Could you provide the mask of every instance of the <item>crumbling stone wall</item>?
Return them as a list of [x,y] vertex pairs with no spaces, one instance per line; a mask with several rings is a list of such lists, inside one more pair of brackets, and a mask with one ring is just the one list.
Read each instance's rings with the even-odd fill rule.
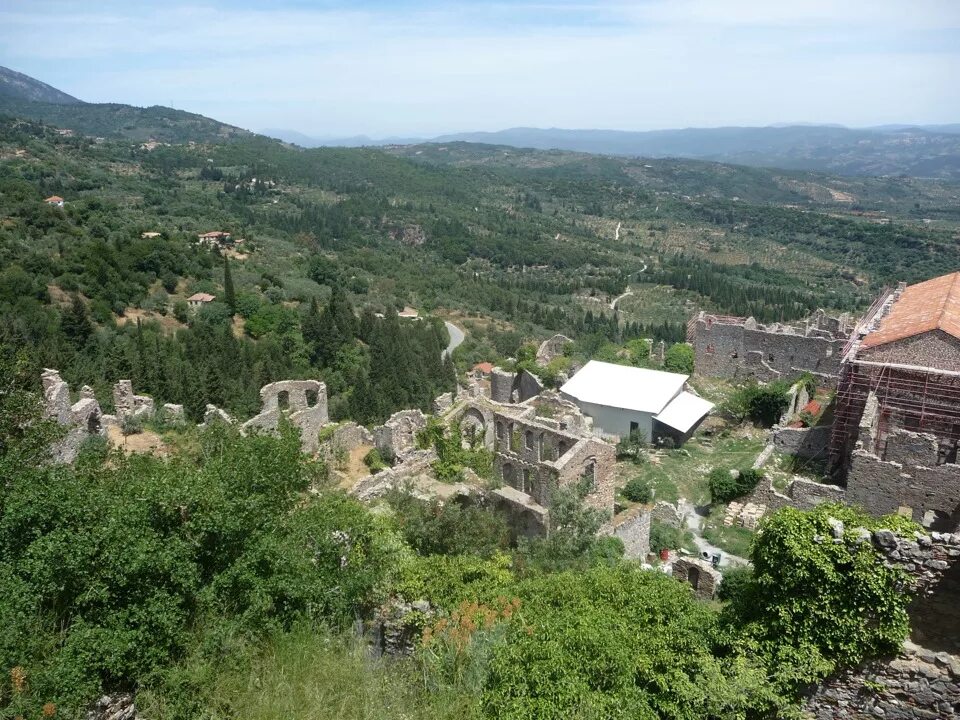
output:
[[881,718],[900,720],[955,720],[960,717],[960,573],[960,535],[933,532],[928,536],[902,538],[885,529],[871,533],[863,530],[860,541],[870,541],[882,554],[888,564],[899,567],[909,574],[916,597],[910,605],[911,637],[897,657],[880,659],[831,677],[814,689],[805,702],[805,711],[816,720],[875,720]]
[[416,436],[419,431],[426,427],[426,416],[419,410],[405,410],[393,414],[384,424],[375,428],[373,432],[376,447],[385,459],[392,459],[403,461],[412,451],[416,450]]
[[877,395],[870,393],[865,403],[855,447],[851,453],[847,470],[847,500],[861,505],[869,512],[879,515],[907,511],[915,521],[935,530],[954,530],[960,522],[960,465],[953,463],[940,464],[939,442],[935,434],[910,431],[897,426],[895,413],[881,411]]
[[361,479],[351,488],[350,493],[359,499],[365,501],[380,497],[393,489],[401,488],[409,481],[430,472],[432,464],[437,460],[436,452],[431,449],[426,450],[414,450],[408,453],[404,461],[397,465]]
[[772,441],[775,448],[778,452],[808,459],[821,459],[826,460],[832,431],[832,425],[826,425],[804,428],[776,427],[772,433]]
[[708,562],[697,558],[678,558],[673,562],[672,573],[675,579],[690,584],[696,597],[703,600],[710,600],[714,598],[722,580],[722,574]]
[[547,365],[555,359],[564,355],[564,350],[573,343],[573,340],[566,336],[561,334],[556,334],[540,344],[536,356],[536,362],[540,365]]
[[133,390],[132,381],[128,380],[120,380],[113,386],[113,396],[115,413],[120,420],[129,417],[143,418],[153,416],[155,409],[154,402],[151,397],[144,395],[136,395]]
[[683,516],[680,512],[677,506],[662,500],[655,503],[651,512],[651,519],[663,524],[677,528],[683,527]]
[[533,538],[548,534],[550,525],[549,510],[535,501],[531,496],[510,486],[505,486],[496,489],[491,493],[496,510],[505,518],[511,534],[511,540],[516,541],[520,538]]
[[624,543],[624,557],[632,559],[644,559],[650,552],[650,534],[651,512],[650,508],[643,506],[636,506],[615,516],[610,526],[609,533],[613,536],[618,538]]
[[44,393],[45,415],[67,429],[65,435],[52,445],[51,454],[55,462],[64,463],[72,463],[76,458],[84,441],[91,436],[102,436],[106,434],[105,418],[91,388],[84,386],[76,403],[71,404],[69,386],[54,369],[45,369],[41,376],[41,381]]
[[499,368],[494,368],[491,373],[491,399],[495,402],[506,404],[519,404],[537,396],[544,390],[544,385],[541,379],[535,375],[525,370],[515,373],[509,372]]
[[899,512],[902,507],[916,521],[929,528],[951,530],[957,527],[960,504],[960,465],[952,464],[931,467],[911,466],[897,462],[881,460],[878,456],[862,450],[853,450],[847,478],[847,501],[861,505],[870,513],[880,515]]
[[301,430],[301,446],[304,452],[312,454],[319,449],[319,430],[329,422],[326,385],[318,380],[288,380],[271,383],[260,389],[261,413],[241,425],[244,431],[256,428],[261,430],[277,431],[281,417],[285,417]]
[[820,310],[804,323],[761,325],[752,318],[721,318],[702,312],[691,323],[690,341],[694,348],[696,372],[702,375],[736,379],[753,378],[764,381],[793,376],[805,371],[814,373],[823,384],[834,386],[840,366],[840,354],[846,343],[852,326],[848,317],[830,318]]
[[[613,482],[615,447],[590,435],[582,429],[583,423],[572,416],[579,415],[578,409],[562,400],[560,408],[571,411],[568,416],[546,417],[537,415],[536,399],[522,405],[502,405],[476,401],[466,402],[460,410],[457,419],[464,437],[482,438],[485,447],[494,453],[494,471],[506,485],[528,496],[533,503],[549,509],[554,488],[577,484],[585,475],[591,479],[592,488],[585,499],[586,503],[612,514],[614,493]],[[571,430],[569,425],[581,426]]]

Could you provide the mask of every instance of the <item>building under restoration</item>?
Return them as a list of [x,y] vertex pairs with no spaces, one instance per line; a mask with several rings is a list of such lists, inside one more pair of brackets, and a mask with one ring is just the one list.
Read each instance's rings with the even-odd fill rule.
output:
[[902,285],[879,299],[867,314],[842,354],[829,453],[832,473],[846,485],[846,499],[876,514],[897,513],[909,516],[931,530],[953,530],[960,522],[960,465],[956,464],[960,433],[960,271],[907,287]]

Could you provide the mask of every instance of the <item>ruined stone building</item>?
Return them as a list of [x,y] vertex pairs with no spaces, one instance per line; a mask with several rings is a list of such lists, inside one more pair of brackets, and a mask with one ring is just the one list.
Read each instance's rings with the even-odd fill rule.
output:
[[559,389],[562,396],[575,403],[584,415],[591,419],[594,432],[600,436],[619,439],[639,431],[648,441],[657,442],[668,437],[677,445],[682,444],[694,431],[713,408],[713,404],[686,390],[687,375],[613,364],[591,360]]
[[907,287],[902,286],[881,298],[865,319],[863,339],[855,339],[844,356],[835,403],[835,419],[830,440],[830,468],[846,485],[848,502],[860,504],[874,514],[900,512],[934,530],[954,530],[960,522],[960,470],[957,453],[960,436],[960,273],[954,273]]
[[299,429],[301,434],[301,446],[304,452],[311,454],[317,452],[319,445],[319,430],[329,422],[327,392],[325,383],[315,380],[287,380],[268,384],[261,389],[260,394],[262,405],[260,413],[243,424],[242,430],[247,431],[254,428],[269,431],[276,431],[283,416]]
[[849,316],[830,317],[819,309],[813,316],[802,322],[788,324],[778,323],[764,325],[751,318],[728,317],[701,312],[691,320],[688,326],[688,340],[694,348],[695,367],[698,374],[715,377],[767,381],[792,378],[804,372],[813,373],[821,383],[832,387],[839,372],[841,357],[855,325]]
[[504,482],[504,498],[516,507],[525,534],[538,534],[549,525],[548,516],[552,493],[559,487],[572,487],[584,482],[588,490],[584,503],[612,514],[614,497],[613,472],[616,448],[590,434],[585,420],[575,406],[562,400],[554,393],[548,393],[522,405],[506,405],[475,399],[465,403],[457,416],[464,443],[480,443],[494,453],[494,474]]

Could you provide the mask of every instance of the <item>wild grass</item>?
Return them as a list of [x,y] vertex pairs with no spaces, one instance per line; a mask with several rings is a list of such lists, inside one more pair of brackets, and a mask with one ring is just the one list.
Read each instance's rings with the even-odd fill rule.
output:
[[[304,628],[277,635],[264,644],[256,654],[238,662],[209,665],[196,671],[201,675],[209,673],[203,718],[210,720],[470,720],[479,716],[475,697],[462,691],[444,687],[427,690],[416,663],[410,659],[375,658],[368,645],[352,635],[339,635]],[[160,695],[141,693],[138,703],[147,716],[159,720],[182,720],[176,716],[177,710]]]

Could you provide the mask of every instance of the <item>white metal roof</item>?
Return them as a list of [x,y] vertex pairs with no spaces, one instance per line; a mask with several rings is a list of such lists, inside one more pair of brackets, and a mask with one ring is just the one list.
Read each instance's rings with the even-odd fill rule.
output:
[[674,397],[681,391],[688,376],[679,374],[607,363],[591,360],[565,384],[559,389],[562,393],[582,402],[654,414],[660,413]]
[[675,397],[660,413],[655,416],[656,420],[683,433],[687,432],[703,418],[713,408],[714,404],[688,392],[684,391]]

